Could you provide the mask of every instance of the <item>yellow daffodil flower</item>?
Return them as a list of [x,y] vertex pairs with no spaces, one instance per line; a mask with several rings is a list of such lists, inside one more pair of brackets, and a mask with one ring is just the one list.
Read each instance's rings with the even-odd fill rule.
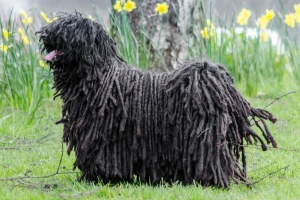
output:
[[248,10],[244,8],[243,8],[241,12],[238,14],[237,19],[237,23],[241,25],[245,25],[247,24],[249,19],[251,15],[251,14],[250,10]]
[[40,12],[41,17],[46,21],[46,19],[48,18],[46,14],[47,13],[41,12]]
[[257,22],[257,26],[261,29],[266,29],[266,26],[267,28],[269,22],[275,17],[275,14],[273,10],[270,10],[266,9],[266,14],[260,17]]
[[8,46],[7,46],[3,44],[1,44],[0,47],[1,51],[5,52],[6,54],[8,50]]
[[261,29],[266,29],[267,26],[269,22],[268,17],[267,19],[266,15],[263,15],[263,16],[259,18],[257,22],[257,26]]
[[21,36],[24,36],[25,34],[24,30],[22,28],[18,28],[18,31]]
[[269,37],[266,31],[264,31],[260,33],[260,40],[264,41],[262,42],[267,42],[269,39]]
[[164,2],[165,3],[157,3],[155,10],[155,12],[159,14],[160,16],[168,13],[169,4],[168,6],[168,4]]
[[208,19],[206,21],[207,27],[211,28],[209,29],[214,29],[215,27],[213,23]]
[[296,13],[300,13],[300,4],[295,4],[294,7]]
[[43,60],[39,60],[39,64],[41,67],[45,67],[46,65],[46,64]]
[[44,20],[48,23],[52,23],[53,21],[54,20],[50,20],[46,14],[47,13],[41,12],[40,13],[40,14]]
[[48,24],[53,22],[54,21],[49,19],[49,17],[46,21]]
[[22,23],[26,25],[27,24],[31,24],[33,21],[32,17],[27,17],[23,19],[22,18]]
[[20,35],[22,40],[25,45],[29,45],[30,44],[29,39],[26,35],[23,29],[22,28],[18,28],[18,31]]
[[29,45],[30,44],[29,39],[27,36],[22,36],[23,43],[26,45]]
[[123,10],[127,10],[125,11],[130,12],[136,8],[136,6],[135,2],[134,2],[130,0],[128,0],[124,5]]
[[28,25],[26,24],[31,24],[33,21],[32,17],[29,17],[26,12],[22,9],[20,9],[20,12],[21,14],[24,18],[21,20],[23,24]]
[[265,15],[266,19],[270,20],[269,21],[273,19],[275,16],[275,14],[273,10],[270,10],[266,9],[266,14]]
[[294,16],[294,20],[298,23],[300,23],[300,12],[297,12],[293,14]]
[[123,9],[120,1],[118,0],[117,0],[113,8],[118,12],[121,12]]
[[295,26],[295,20],[294,15],[292,12],[291,14],[285,15],[285,18],[284,23],[291,27],[292,28],[296,27]]
[[200,31],[200,32],[202,36],[204,39],[208,39],[213,36],[213,34],[212,30],[209,30],[208,27],[203,27],[205,28]]
[[20,9],[20,14],[26,18],[27,17],[28,17],[27,13],[21,8]]
[[95,20],[92,15],[88,15],[88,18],[93,21]]
[[2,33],[4,38],[5,38],[6,41],[10,40],[9,39],[9,32],[5,29],[3,29]]

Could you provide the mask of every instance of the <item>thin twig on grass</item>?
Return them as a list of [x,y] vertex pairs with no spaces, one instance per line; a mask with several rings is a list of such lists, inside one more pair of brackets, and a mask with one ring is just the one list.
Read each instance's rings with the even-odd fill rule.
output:
[[20,177],[6,178],[0,179],[0,182],[9,181],[19,180],[26,179],[30,179],[37,178],[35,179],[44,178],[48,178],[56,175],[67,174],[76,173],[80,173],[78,172],[59,172],[60,167],[62,162],[63,152],[63,141],[62,144],[61,155],[60,159],[56,172],[52,174],[44,176],[26,176]]
[[[24,138],[15,138],[7,136],[2,137],[1,139],[4,138],[12,140],[19,144],[24,144],[37,143],[52,135],[56,134],[54,133],[51,133],[47,134],[41,137],[41,138],[30,140],[29,138],[28,140]],[[6,144],[10,143],[8,142],[0,141],[2,142],[1,143]]]
[[263,169],[264,169],[272,165],[277,163],[278,162],[275,162],[271,163],[262,167],[257,168],[250,171],[248,171],[248,173],[251,172],[257,171]]
[[293,91],[289,92],[279,97],[276,97],[274,101],[273,101],[263,108],[264,109],[265,109],[276,102],[277,101],[282,98],[290,94],[295,93],[296,93],[296,91]]
[[18,147],[0,147],[0,150],[24,150],[26,149],[22,149]]
[[[290,94],[295,93],[296,93],[296,91],[293,91],[289,92],[281,96],[275,98],[275,100],[274,100],[263,108],[263,110],[270,106],[280,99]],[[257,122],[250,125],[252,126],[256,124],[260,121],[262,120],[258,120],[259,121],[255,121]],[[253,118],[249,121],[251,122],[254,118]]]
[[266,176],[258,180],[251,183],[247,183],[247,185],[251,187],[252,186],[262,181],[272,175],[282,170],[284,170],[284,174],[286,170],[290,165],[288,165],[286,166],[281,168],[275,171],[270,173]]

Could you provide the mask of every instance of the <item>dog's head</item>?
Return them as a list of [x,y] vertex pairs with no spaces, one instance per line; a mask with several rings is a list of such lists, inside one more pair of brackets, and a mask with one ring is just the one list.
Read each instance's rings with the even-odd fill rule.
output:
[[37,32],[41,43],[41,48],[42,54],[46,54],[42,59],[49,61],[52,69],[59,68],[70,68],[71,66],[74,68],[85,68],[85,66],[99,66],[108,65],[112,57],[120,58],[117,55],[114,41],[109,36],[101,24],[83,17],[80,13],[76,13],[74,14],[63,14],[57,15],[58,19],[47,25],[41,28],[41,30]]

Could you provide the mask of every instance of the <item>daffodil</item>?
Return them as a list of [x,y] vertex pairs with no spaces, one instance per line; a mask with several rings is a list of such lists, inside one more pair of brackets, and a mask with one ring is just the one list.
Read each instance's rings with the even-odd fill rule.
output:
[[266,29],[267,26],[269,22],[268,17],[267,19],[266,15],[263,15],[263,16],[259,18],[257,22],[257,26],[261,29]]
[[298,23],[300,23],[300,11],[299,13],[295,12],[297,13],[294,13],[294,20]]
[[18,31],[21,36],[24,36],[25,34],[24,30],[22,28],[18,28]]
[[4,38],[5,38],[6,41],[10,40],[9,39],[9,32],[5,29],[3,29],[2,33]]
[[209,29],[214,29],[215,27],[213,23],[208,19],[206,21],[207,27],[211,28]]
[[6,54],[8,50],[8,46],[7,46],[3,44],[1,44],[0,47],[1,51],[5,52]]
[[29,45],[30,44],[29,39],[27,36],[22,36],[22,40],[25,45]]
[[292,12],[291,14],[285,15],[285,18],[284,23],[291,27],[292,28],[296,27],[295,26],[295,20],[294,15]]
[[50,20],[46,14],[47,13],[41,12],[40,13],[40,14],[44,20],[48,23],[52,23],[53,21],[54,20]]
[[265,17],[268,21],[272,20],[275,16],[275,14],[273,10],[270,10],[266,9],[266,12]]
[[22,20],[23,24],[27,25],[25,24],[31,24],[33,20],[32,17],[27,17],[23,19]]
[[45,67],[46,65],[46,64],[43,60],[39,60],[39,64],[41,67]]
[[260,33],[260,38],[263,42],[267,42],[269,39],[269,37],[266,31],[264,31]]
[[93,21],[95,20],[92,15],[88,15],[88,18]]
[[266,14],[260,17],[257,22],[257,26],[261,29],[263,30],[264,28],[265,30],[271,20],[275,17],[275,14],[273,10],[270,10],[266,9]]
[[300,4],[295,4],[294,7],[296,13],[300,13]]
[[47,13],[41,12],[40,13],[41,17],[45,20],[48,18],[46,14]]
[[248,10],[244,8],[243,8],[241,12],[238,14],[237,19],[237,23],[241,25],[245,25],[247,24],[249,19],[251,15],[251,14],[250,10]]
[[53,22],[54,21],[49,19],[49,17],[46,21],[48,24]]
[[123,10],[127,10],[125,11],[130,12],[136,8],[136,6],[135,2],[134,2],[130,0],[128,0],[124,5]]
[[25,45],[29,45],[30,43],[29,39],[26,35],[23,29],[22,28],[18,28],[18,31],[20,35],[22,40]]
[[21,21],[22,21],[23,24],[28,25],[26,24],[31,24],[33,21],[32,17],[29,17],[26,12],[22,9],[20,9],[20,12],[23,17]]
[[208,27],[203,27],[205,28],[200,31],[200,32],[202,36],[204,39],[208,39],[213,36],[213,33],[211,29],[210,31]]
[[168,11],[169,5],[167,3],[163,2],[164,3],[157,3],[155,10],[155,12],[157,12],[160,16],[168,13]]
[[27,17],[28,17],[27,13],[21,8],[20,7],[20,12],[22,16],[26,18]]
[[121,12],[123,10],[121,2],[118,0],[117,0],[113,8],[118,12]]

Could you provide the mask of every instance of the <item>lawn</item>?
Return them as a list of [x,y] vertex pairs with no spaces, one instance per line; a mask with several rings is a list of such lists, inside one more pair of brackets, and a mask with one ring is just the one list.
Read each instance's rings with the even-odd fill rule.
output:
[[[205,27],[199,27],[197,38],[200,42],[189,48],[192,57],[197,57],[195,53],[199,52],[199,48],[205,49],[205,56],[226,66],[234,78],[238,89],[254,107],[264,108],[273,113],[277,120],[275,124],[268,124],[278,144],[278,149],[269,147],[268,151],[263,152],[258,144],[246,146],[248,180],[251,188],[242,183],[236,184],[232,183],[230,189],[206,188],[196,184],[187,186],[177,183],[170,185],[163,184],[156,186],[141,183],[137,179],[133,184],[121,183],[115,185],[89,184],[77,181],[79,174],[78,168],[73,172],[74,152],[69,157],[66,153],[66,147],[62,142],[63,127],[54,123],[60,119],[62,103],[60,99],[53,100],[52,77],[47,64],[40,59],[39,44],[35,35],[36,27],[32,25],[32,16],[41,23],[51,23],[56,17],[38,11],[26,12],[21,9],[20,16],[0,16],[0,30],[2,30],[0,40],[0,178],[0,199],[160,199],[273,199],[300,199],[300,137],[299,133],[300,103],[300,95],[298,91],[300,80],[300,55],[298,39],[300,22],[300,3],[291,14],[281,11],[273,13],[269,9],[264,16],[259,15],[258,21],[266,20],[265,24],[261,24],[256,27],[256,18],[250,16],[247,10],[242,11],[237,17],[237,24],[227,27],[222,26],[220,21],[212,19],[205,19]],[[111,22],[115,36],[118,40],[118,51],[121,56],[132,64],[144,63],[142,68],[147,68],[149,63],[147,59],[151,57],[144,34],[139,39],[132,34],[126,11],[122,11],[111,16]],[[282,32],[276,33],[281,38],[274,43],[272,27],[274,21],[282,26]],[[88,18],[101,21],[96,13]],[[245,15],[249,18],[249,23],[241,25],[244,21]],[[284,45],[284,49],[278,49],[279,45]]]

